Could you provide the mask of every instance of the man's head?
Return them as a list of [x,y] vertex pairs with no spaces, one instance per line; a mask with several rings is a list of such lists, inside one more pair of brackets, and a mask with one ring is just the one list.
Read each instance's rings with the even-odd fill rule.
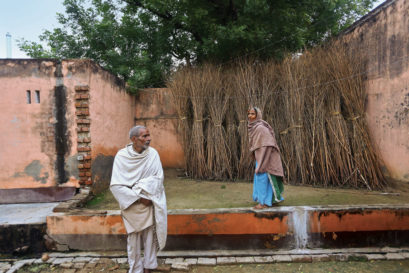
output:
[[137,125],[132,128],[129,133],[129,136],[133,144],[133,147],[136,152],[141,153],[149,147],[151,139],[149,131],[145,126]]

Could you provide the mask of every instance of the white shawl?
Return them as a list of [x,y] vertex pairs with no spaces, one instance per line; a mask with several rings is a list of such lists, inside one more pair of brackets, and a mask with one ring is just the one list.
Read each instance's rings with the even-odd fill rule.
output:
[[[166,242],[167,232],[167,213],[166,198],[163,184],[164,176],[159,154],[154,148],[150,147],[140,154],[134,151],[132,144],[128,144],[127,146],[119,151],[115,157],[111,179],[111,190],[114,196],[117,200],[122,211],[126,209],[141,197],[151,200],[154,206],[154,211],[155,227],[160,250],[164,248]],[[132,190],[121,187],[112,187],[116,185],[125,186]]]

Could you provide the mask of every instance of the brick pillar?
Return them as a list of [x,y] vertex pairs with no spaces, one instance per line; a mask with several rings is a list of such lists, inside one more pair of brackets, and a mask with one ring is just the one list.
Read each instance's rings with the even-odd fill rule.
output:
[[77,141],[78,157],[79,164],[78,165],[80,181],[81,185],[92,185],[91,174],[91,144],[90,127],[89,104],[89,86],[75,86],[76,95],[75,96],[76,117],[77,133],[78,137]]

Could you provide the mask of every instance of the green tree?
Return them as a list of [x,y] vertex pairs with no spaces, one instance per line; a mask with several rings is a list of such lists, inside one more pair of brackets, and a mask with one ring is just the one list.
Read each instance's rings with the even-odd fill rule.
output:
[[293,52],[318,43],[337,34],[369,10],[374,0],[153,0],[64,0],[65,14],[57,14],[58,20],[62,27],[46,31],[40,36],[40,40],[47,43],[46,49],[39,43],[21,40],[19,47],[30,56],[36,58],[52,57],[57,58],[90,58],[125,80],[133,88],[163,86],[167,75],[174,65],[184,63],[188,65],[208,61],[219,63],[225,63],[236,58],[250,55],[259,59],[280,58],[285,52]]

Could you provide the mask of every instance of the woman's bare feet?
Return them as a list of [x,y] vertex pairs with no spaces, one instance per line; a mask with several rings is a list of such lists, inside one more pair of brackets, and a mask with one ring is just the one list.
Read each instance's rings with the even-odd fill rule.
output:
[[263,209],[269,207],[267,205],[263,205],[259,204],[255,206],[254,205],[253,209]]

